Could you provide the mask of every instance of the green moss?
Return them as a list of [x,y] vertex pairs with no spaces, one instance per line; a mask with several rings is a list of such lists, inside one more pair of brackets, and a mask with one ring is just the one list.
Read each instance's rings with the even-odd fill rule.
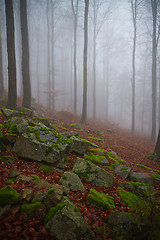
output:
[[65,204],[59,203],[54,207],[50,208],[49,212],[47,213],[44,220],[44,224],[48,224],[47,223],[58,211],[63,209],[65,206]]
[[90,177],[87,175],[96,173],[99,171],[97,169],[93,171],[91,171],[91,167],[88,161],[87,166],[87,167],[83,172],[81,171],[74,171],[74,173],[76,173],[80,178],[81,176],[83,180],[88,181],[86,180]]
[[104,137],[104,132],[103,132],[100,130],[94,130],[93,132],[98,135],[102,137]]
[[54,191],[53,187],[52,189],[51,187],[47,192],[48,194],[52,194]]
[[151,186],[149,184],[138,182],[132,182],[130,183],[136,187],[145,186]]
[[100,208],[106,209],[107,210],[111,210],[115,208],[114,198],[108,195],[104,194],[103,194],[99,192],[94,189],[90,189],[89,193],[87,197],[87,202],[90,204],[92,204]]
[[103,140],[101,138],[97,138],[92,136],[88,136],[88,139],[91,139],[95,141],[101,142]]
[[126,161],[122,159],[113,151],[109,152],[107,152],[108,158],[113,161],[117,164],[123,163],[124,165],[126,162]]
[[148,173],[151,177],[160,179],[160,175],[158,174],[152,173]]
[[95,164],[101,164],[104,162],[102,161],[108,160],[103,156],[94,155],[93,153],[89,153],[88,155],[84,156],[84,160],[85,159],[94,163]]
[[24,213],[30,214],[34,212],[37,207],[43,205],[43,203],[41,202],[36,202],[34,203],[25,203],[21,205],[21,211]]
[[50,172],[50,167],[46,165],[41,165],[40,168],[40,170],[46,172]]
[[84,129],[83,125],[82,125],[78,123],[73,123],[75,124],[70,124],[70,126],[76,128],[74,129],[83,130]]
[[13,157],[8,155],[2,155],[1,157],[0,155],[0,160],[6,164],[9,164],[8,160],[10,160],[10,159],[15,161],[17,160]]
[[154,169],[141,164],[136,164],[136,166],[146,169],[152,171],[159,171]]
[[30,176],[35,180],[40,180],[40,177],[36,175],[35,176],[34,174]]
[[64,173],[62,176],[62,179],[66,180],[67,178],[67,177]]
[[10,184],[15,182],[17,180],[14,178],[10,178],[4,182],[7,184]]
[[128,191],[126,191],[121,188],[117,188],[117,189],[122,201],[130,208],[134,210],[136,210],[141,207],[146,205],[146,202],[140,199],[139,197],[132,193]]
[[106,168],[113,171],[115,168],[115,164],[111,164],[110,166],[105,166]]
[[7,186],[3,187],[0,191],[0,206],[4,206],[8,204],[15,204],[19,201],[20,195],[19,193],[10,186]]
[[93,152],[104,152],[106,150],[99,148],[91,148],[90,151]]

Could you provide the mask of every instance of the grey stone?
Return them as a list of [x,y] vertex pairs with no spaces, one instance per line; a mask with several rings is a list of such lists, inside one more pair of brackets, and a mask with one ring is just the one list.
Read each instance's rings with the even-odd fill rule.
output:
[[[51,142],[50,145],[47,143],[42,143],[37,140],[33,139],[34,140],[29,140],[27,134],[22,134],[17,140],[15,144],[14,143],[13,151],[20,154],[18,155],[25,158],[40,162],[44,161],[45,162],[53,164],[58,167],[63,167],[64,165],[64,154],[65,154],[67,149],[67,145],[66,144],[62,145],[60,150],[55,148],[52,148],[47,154],[48,149],[52,144]],[[48,138],[52,136],[48,136],[43,135],[43,139],[41,140],[45,140],[48,137]]]
[[52,207],[56,206],[62,199],[63,197],[63,193],[62,189],[53,186],[53,188],[49,189],[49,190],[45,196],[44,203],[46,207],[48,210]]
[[35,194],[35,195],[32,200],[32,203],[39,201],[37,202],[42,202],[44,199],[45,194],[43,192],[39,191]]
[[130,179],[136,182],[138,182],[150,184],[152,185],[153,183],[153,178],[147,174],[146,174],[142,172],[131,172],[130,176],[129,177]]
[[11,127],[16,127],[16,131],[19,133],[23,133],[27,132],[29,127],[27,121],[22,117],[13,117],[11,120],[10,125],[11,123]]
[[76,132],[74,131],[71,131],[63,133],[63,135],[65,138],[69,138],[74,137],[80,135]]
[[31,201],[32,197],[33,199],[34,193],[32,189],[24,189],[24,190],[21,195],[20,201],[23,202],[27,202]]
[[141,240],[141,239],[145,240],[146,238],[145,233],[146,235],[146,229],[147,231],[149,226],[150,228],[150,223],[147,218],[134,213],[120,212],[116,211],[118,212],[111,212],[108,219],[108,224],[113,227],[112,228],[115,233],[117,233],[114,238],[116,240],[120,239],[125,240]]
[[83,218],[80,213],[77,209],[74,204],[67,199],[65,199],[60,202],[65,205],[62,209],[57,211],[53,217],[47,222],[46,227],[48,229],[55,235],[57,239],[62,240],[94,240],[96,239],[94,234],[90,229],[88,225]]
[[10,178],[14,178],[18,177],[21,173],[18,171],[12,171],[10,174]]
[[129,175],[131,171],[131,168],[128,167],[124,165],[118,165],[117,167],[116,165],[115,171],[116,175],[117,175],[123,178],[124,179],[126,179]]
[[70,153],[73,152],[83,155],[87,152],[89,145],[90,145],[89,142],[81,140],[81,139],[74,137],[69,138],[72,140],[72,144],[71,142],[69,151]]
[[43,179],[39,180],[32,180],[32,183],[36,185],[38,189],[47,188],[51,188],[52,186],[52,184],[51,184],[47,181]]
[[112,185],[114,179],[112,174],[108,173],[107,171],[102,168],[101,168],[90,162],[80,158],[77,158],[77,159],[72,170],[75,173],[81,177],[87,182],[100,186],[104,186],[108,187]]
[[69,188],[70,190],[75,191],[79,190],[81,191],[85,191],[85,189],[78,175],[72,172],[64,172],[64,173],[61,178],[60,181],[62,184],[63,185]]
[[11,205],[5,205],[4,207],[0,207],[0,217],[3,216],[8,213],[11,207]]
[[19,175],[17,178],[18,180],[26,182],[30,182],[32,179],[32,177],[30,177],[23,175]]

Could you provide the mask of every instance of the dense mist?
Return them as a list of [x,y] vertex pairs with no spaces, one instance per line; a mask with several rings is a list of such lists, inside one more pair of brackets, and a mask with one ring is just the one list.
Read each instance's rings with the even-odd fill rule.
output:
[[[160,0],[89,0],[88,21],[87,84],[87,117],[91,117],[115,123],[122,127],[152,138],[152,141],[157,135],[160,125],[160,46],[159,42],[160,26]],[[32,103],[36,102],[54,110],[62,110],[73,111],[80,115],[82,114],[83,97],[84,59],[84,22],[85,0],[27,0],[28,33],[29,43],[29,59]],[[22,65],[22,44],[20,14],[20,0],[13,0],[15,35],[16,68],[17,80],[17,90],[18,96],[23,96]],[[7,46],[5,0],[0,0],[0,28],[2,52],[2,71],[3,81],[6,91],[8,87],[8,69]],[[156,48],[154,52],[154,33],[156,38]],[[156,16],[156,27],[154,30],[153,23]],[[156,3],[156,9],[153,7]],[[157,10],[155,14],[153,10]]]

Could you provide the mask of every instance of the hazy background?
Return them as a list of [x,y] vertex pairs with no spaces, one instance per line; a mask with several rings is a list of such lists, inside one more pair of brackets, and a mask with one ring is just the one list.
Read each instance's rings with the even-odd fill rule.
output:
[[[54,88],[52,88],[52,94],[55,100],[55,110],[64,110],[73,111],[74,82],[73,67],[73,47],[74,43],[73,32],[73,14],[71,6],[71,0],[52,0],[53,4],[53,8],[47,8],[47,0],[28,0],[29,45],[30,47],[30,70],[33,100],[42,104],[47,107],[49,103],[49,74],[50,70],[54,79]],[[124,128],[131,129],[132,93],[132,59],[133,37],[133,26],[130,0],[95,0],[96,4],[100,4],[99,10],[97,6],[96,61],[96,118],[113,122]],[[151,103],[152,99],[152,93],[151,89],[152,79],[152,20],[151,1],[140,1],[141,3],[137,15],[137,36],[136,59],[135,94],[135,123],[136,131],[147,136],[151,134],[152,107]],[[84,0],[79,0],[77,38],[77,113],[81,114],[82,110],[83,92],[83,38],[84,16]],[[94,0],[90,0],[89,12],[88,41],[88,98],[87,113],[88,117],[93,117],[93,50],[93,35],[94,25],[93,4]],[[14,0],[15,33],[18,91],[18,96],[22,95],[21,54],[21,35],[20,31],[19,0]],[[6,25],[4,4],[5,0],[0,0],[0,20],[3,56],[3,76],[6,89],[7,89],[7,59],[6,36]],[[157,129],[158,133],[160,118],[159,110],[160,80],[160,43],[157,50]],[[54,61],[51,61],[51,52],[53,51]],[[48,30],[48,20],[49,22],[49,27],[52,31]],[[160,13],[159,6],[158,7],[158,14]]]

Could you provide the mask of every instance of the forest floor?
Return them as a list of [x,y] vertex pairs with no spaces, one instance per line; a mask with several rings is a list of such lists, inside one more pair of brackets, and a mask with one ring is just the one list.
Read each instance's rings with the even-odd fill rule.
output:
[[[45,109],[41,110],[39,108],[39,113],[41,116],[49,118],[58,128],[60,132],[64,132],[66,127],[68,131],[74,131],[78,132],[80,136],[93,142],[100,147],[108,151],[115,151],[117,155],[126,161],[126,165],[132,168],[133,171],[144,172],[149,172],[146,168],[139,167],[137,164],[145,165],[147,167],[157,170],[157,173],[160,174],[160,162],[156,162],[147,158],[147,155],[154,151],[155,144],[152,143],[146,138],[131,135],[129,131],[122,130],[117,126],[99,121],[95,121],[88,119],[86,124],[83,130],[74,129],[74,127],[69,125],[80,121],[80,117],[75,115],[72,113],[64,111],[53,113]],[[89,189],[93,188],[100,192],[108,194],[115,198],[116,209],[122,211],[130,211],[126,204],[122,202],[116,190],[118,183],[130,181],[114,175],[114,184],[110,187],[102,187],[89,184],[82,181],[86,189],[84,192],[78,191],[69,193],[68,196],[73,203],[78,207],[83,217],[89,224],[91,228],[96,232],[97,240],[104,239],[102,240],[112,239],[109,235],[110,230],[105,228],[109,214],[112,210],[104,210],[93,207],[88,207],[85,201],[87,194],[88,196]],[[17,240],[22,239],[29,240],[56,239],[54,235],[49,232],[44,226],[43,221],[38,220],[35,218],[29,221],[25,221],[20,213],[12,214],[11,213],[0,218],[0,239],[6,240],[13,239]],[[11,151],[6,151],[1,154],[14,156],[17,161],[7,165],[0,160],[0,188],[6,185],[9,175],[12,170],[18,171],[27,176],[34,174],[38,175],[40,179],[44,179],[53,184],[58,183],[63,173],[61,173],[51,168],[50,172],[41,171],[38,164],[34,162],[30,162],[20,158]],[[30,183],[17,181],[10,185],[21,194],[24,189],[33,189],[34,192],[39,191],[36,187]],[[78,155],[76,154],[69,154],[70,160],[69,164],[64,171],[71,170]],[[96,138],[101,138],[101,141],[87,139],[89,134]],[[156,197],[160,197],[160,185],[155,184],[155,187],[158,192]],[[97,134],[97,130],[101,131],[105,134],[102,138]],[[3,114],[0,114],[0,123],[4,122]],[[107,130],[112,128],[113,132]]]

